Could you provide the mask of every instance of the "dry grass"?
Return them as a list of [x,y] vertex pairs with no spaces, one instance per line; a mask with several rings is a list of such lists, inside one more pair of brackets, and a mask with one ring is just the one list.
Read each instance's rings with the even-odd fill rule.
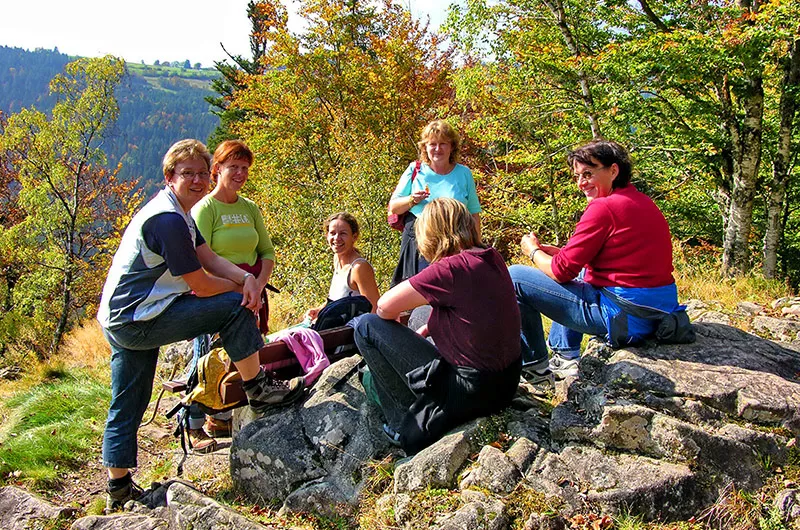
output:
[[704,247],[687,247],[675,242],[673,249],[674,275],[678,288],[680,300],[697,299],[718,304],[721,309],[733,311],[737,303],[743,301],[751,301],[768,307],[773,300],[793,294],[791,288],[784,282],[776,280],[767,280],[760,276],[760,271],[757,267],[748,275],[737,278],[725,278],[719,273],[721,264],[718,250]]
[[736,489],[733,485],[729,484],[722,493],[715,504],[706,509],[698,518],[706,527],[730,530],[757,530],[761,527],[760,523],[762,519],[762,511],[768,500],[757,498],[757,494],[750,494]]
[[[303,320],[303,315],[308,308],[300,306],[290,293],[286,292],[269,294],[269,324],[270,332],[275,332],[297,324]],[[320,301],[324,301],[325,294],[322,294]]]
[[88,368],[95,369],[104,367],[108,365],[110,356],[110,348],[103,334],[99,323],[94,319],[90,319],[68,333],[60,349],[58,357],[65,365],[71,368]]

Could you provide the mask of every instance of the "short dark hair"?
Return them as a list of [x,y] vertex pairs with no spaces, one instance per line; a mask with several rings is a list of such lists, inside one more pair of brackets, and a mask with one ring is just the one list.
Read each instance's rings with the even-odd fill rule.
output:
[[616,142],[607,140],[594,140],[568,153],[568,164],[572,170],[575,161],[592,166],[596,166],[595,160],[605,167],[609,167],[613,164],[617,164],[619,172],[612,184],[613,189],[626,187],[630,182],[632,173],[632,163],[628,151],[620,144]]

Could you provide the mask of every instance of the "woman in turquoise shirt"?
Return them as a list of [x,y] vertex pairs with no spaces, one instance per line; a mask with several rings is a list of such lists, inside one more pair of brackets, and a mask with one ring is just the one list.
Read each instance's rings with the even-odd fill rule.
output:
[[461,144],[460,136],[450,124],[443,120],[437,120],[430,123],[423,129],[418,146],[421,162],[412,182],[412,178],[417,162],[412,162],[403,174],[389,201],[389,213],[400,215],[407,213],[401,243],[400,258],[390,285],[394,286],[418,273],[428,265],[427,261],[419,254],[414,233],[414,221],[428,203],[437,198],[454,198],[465,205],[475,221],[480,235],[480,216],[481,208],[476,192],[475,182],[471,172],[466,166],[458,163]]

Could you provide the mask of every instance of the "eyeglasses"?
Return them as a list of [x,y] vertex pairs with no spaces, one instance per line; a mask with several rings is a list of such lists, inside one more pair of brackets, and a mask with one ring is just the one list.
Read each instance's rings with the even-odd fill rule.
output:
[[190,170],[184,170],[177,174],[182,178],[188,180],[192,180],[196,177],[202,180],[209,180],[210,176],[210,173],[206,171],[201,172],[197,172]]
[[[580,173],[573,174],[573,178],[576,183],[583,181],[590,181],[596,174],[594,171],[586,170]],[[601,167],[605,168],[606,166]]]

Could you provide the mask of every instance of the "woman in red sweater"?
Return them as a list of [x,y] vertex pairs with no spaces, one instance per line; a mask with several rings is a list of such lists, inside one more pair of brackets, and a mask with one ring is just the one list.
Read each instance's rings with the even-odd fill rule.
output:
[[[606,288],[615,295],[631,302],[670,313],[678,309],[677,292],[673,277],[671,236],[665,218],[653,201],[630,184],[632,166],[628,152],[619,143],[597,139],[571,152],[568,159],[576,184],[586,197],[588,204],[576,227],[574,234],[563,248],[542,244],[534,232],[522,237],[521,248],[535,266],[514,265],[510,269],[522,318],[523,377],[534,383],[549,379],[551,371],[558,378],[577,375],[582,335],[586,333],[610,340],[612,324],[621,310],[600,288]],[[651,336],[655,330],[655,321],[627,316],[627,328],[620,342],[633,344]],[[553,321],[546,345],[541,320],[542,313]],[[548,363],[547,346],[554,354]]]

